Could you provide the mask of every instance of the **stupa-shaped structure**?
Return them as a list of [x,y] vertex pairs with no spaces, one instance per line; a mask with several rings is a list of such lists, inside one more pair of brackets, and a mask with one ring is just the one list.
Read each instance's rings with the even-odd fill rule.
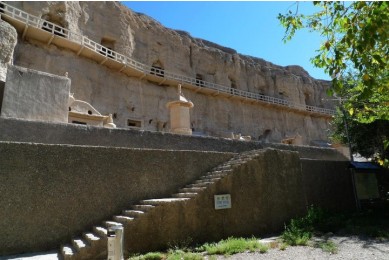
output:
[[172,101],[167,103],[167,107],[169,108],[170,112],[170,117],[171,131],[172,133],[188,135],[192,135],[192,131],[190,123],[190,109],[194,107],[193,103],[185,98],[182,92],[181,88],[181,84],[178,84],[177,96],[178,100]]

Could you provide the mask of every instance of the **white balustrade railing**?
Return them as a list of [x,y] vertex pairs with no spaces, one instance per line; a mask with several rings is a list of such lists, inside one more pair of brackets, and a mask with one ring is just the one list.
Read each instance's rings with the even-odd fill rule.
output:
[[270,104],[278,105],[294,109],[313,113],[317,113],[327,115],[334,115],[335,111],[334,110],[295,103],[287,100],[233,88],[185,76],[180,75],[158,68],[146,65],[97,43],[82,35],[71,31],[58,25],[32,15],[7,4],[4,2],[0,2],[0,15],[3,14],[22,22],[29,26],[31,26],[45,30],[56,36],[67,39],[89,49],[106,57],[122,64],[127,67],[134,69],[144,74],[156,75],[166,79],[178,81],[180,83],[215,90],[219,92],[251,99]]

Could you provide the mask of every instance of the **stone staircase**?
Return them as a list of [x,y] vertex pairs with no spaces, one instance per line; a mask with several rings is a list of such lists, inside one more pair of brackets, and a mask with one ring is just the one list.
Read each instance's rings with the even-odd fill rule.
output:
[[230,174],[234,173],[234,168],[239,167],[256,157],[257,150],[241,153],[235,156],[228,161],[216,167],[202,176],[193,183],[182,188],[170,198],[149,199],[140,201],[137,205],[133,205],[128,209],[123,210],[121,215],[113,216],[111,220],[104,221],[101,226],[95,226],[91,232],[86,232],[79,238],[72,239],[71,245],[61,246],[60,257],[65,260],[96,259],[107,259],[107,230],[108,226],[113,225],[122,224],[125,230],[127,225],[130,221],[133,225],[138,220],[142,218],[153,217],[153,214],[150,214],[154,209],[168,204],[189,201],[197,196],[210,186],[214,184]]

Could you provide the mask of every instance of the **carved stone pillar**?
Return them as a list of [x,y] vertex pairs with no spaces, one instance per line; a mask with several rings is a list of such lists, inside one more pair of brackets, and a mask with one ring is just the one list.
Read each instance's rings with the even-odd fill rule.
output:
[[178,134],[191,135],[192,131],[190,123],[190,109],[194,107],[193,103],[184,97],[181,91],[181,85],[178,85],[178,89],[177,96],[178,100],[172,101],[167,103],[167,107],[169,108],[170,112],[170,118],[171,132]]

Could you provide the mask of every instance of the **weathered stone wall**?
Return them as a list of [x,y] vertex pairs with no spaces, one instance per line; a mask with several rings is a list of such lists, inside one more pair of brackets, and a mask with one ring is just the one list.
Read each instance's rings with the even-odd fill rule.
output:
[[71,83],[69,78],[59,76],[41,72],[30,69],[9,65],[7,72],[7,80],[5,85],[1,110],[1,117],[6,117],[53,122],[68,122],[68,107],[70,88]]
[[[128,224],[126,234],[126,249],[137,251],[164,249],[175,241],[185,241],[192,239],[199,242],[214,241],[231,236],[240,236],[263,235],[282,230],[285,223],[294,217],[303,215],[306,211],[306,201],[304,191],[301,187],[303,183],[298,152],[267,150],[262,152],[259,156],[242,167],[235,169],[233,173],[210,187],[199,195],[187,202],[165,206],[149,213],[160,218],[149,218],[139,219],[137,225]],[[215,210],[213,197],[218,194],[231,194],[231,209]],[[142,238],[136,235],[142,233]]]
[[[0,238],[0,255],[45,250],[58,248],[61,243],[68,243],[72,236],[78,236],[103,220],[110,218],[141,199],[168,197],[182,187],[192,182],[211,168],[229,159],[233,154],[227,153],[130,149],[0,142],[0,192],[2,196],[0,203],[0,227],[2,231]],[[352,198],[349,175],[343,162],[328,162],[314,160],[301,162],[297,151],[263,150],[257,158],[244,165],[190,201],[156,209],[152,216],[138,220],[136,226],[127,226],[126,247],[131,251],[160,249],[175,241],[184,241],[190,238],[196,241],[208,241],[233,236],[259,235],[282,230],[284,223],[291,218],[304,214],[308,205],[315,204],[325,208],[338,210],[353,209],[355,204]],[[214,201],[212,197],[217,194],[232,194],[232,208],[227,210],[214,210]]]
[[[13,60],[14,49],[16,45],[17,41],[17,33],[14,27],[3,21],[2,21],[0,17],[0,51],[1,49],[0,56],[0,82],[5,82],[7,70],[7,66],[8,64],[12,64]],[[0,93],[0,102],[2,98],[1,92]]]
[[277,144],[266,144],[256,141],[245,141],[231,140],[220,138],[176,135],[167,133],[134,130],[130,129],[108,129],[96,127],[70,124],[50,124],[50,123],[0,118],[0,141],[27,142],[53,144],[65,144],[118,147],[182,150],[216,151],[225,152],[239,152],[260,149],[264,147],[271,147],[282,150],[287,150],[298,151],[302,158],[320,159],[325,160],[343,161],[348,160],[344,156],[335,149],[303,146],[297,146]]
[[[199,39],[195,39],[186,33],[165,28],[159,23],[147,16],[135,13],[116,2],[11,2],[9,3],[32,14],[47,19],[86,36],[97,42],[109,42],[115,50],[150,66],[155,64],[174,73],[195,78],[198,73],[204,80],[229,87],[233,85],[240,89],[286,99],[297,103],[325,107],[330,106],[322,102],[329,83],[311,78],[303,69],[296,66],[282,67],[260,59],[238,54],[233,50]],[[111,113],[115,115],[114,122],[118,127],[126,127],[128,118],[143,121],[144,130],[168,131],[170,127],[168,111],[165,107],[166,103],[174,99],[175,89],[168,87],[155,85],[145,80],[128,77],[68,51],[36,42],[19,41],[15,51],[15,64],[60,75],[68,72],[72,82],[72,91],[76,98],[89,102],[103,114]],[[184,90],[185,95],[194,102],[195,107],[191,112],[191,124],[194,132],[218,136],[229,136],[231,132],[249,135],[257,139],[267,131],[269,141],[279,141],[284,138],[300,134],[305,144],[312,140],[327,140],[328,119],[317,118],[280,109],[272,108],[221,97],[215,97]]]
[[0,227],[1,231],[0,242],[0,255],[16,253],[28,252],[58,248],[61,243],[68,243],[71,237],[87,230],[101,221],[109,219],[130,205],[142,199],[157,198],[168,196],[177,192],[179,188],[191,183],[201,175],[215,166],[229,159],[233,154],[227,153],[184,151],[150,150],[57,145],[45,145],[41,144],[0,142]]
[[[255,160],[251,161],[240,168],[236,168],[232,174],[218,182],[190,201],[163,206],[154,210],[149,217],[137,220],[135,224],[129,223],[126,227],[126,247],[130,252],[149,251],[163,249],[172,244],[182,241],[192,240],[198,242],[215,241],[232,236],[259,236],[281,231],[286,223],[292,218],[304,215],[308,207],[313,204],[322,208],[337,211],[355,210],[355,203],[351,186],[351,176],[350,171],[341,167],[347,165],[343,162],[323,161],[314,160],[301,162],[297,153],[292,151],[264,150]],[[214,210],[214,196],[218,194],[231,194],[232,209]]]
[[265,148],[272,148],[282,150],[295,151],[299,153],[300,154],[300,158],[305,159],[307,158],[312,159],[327,161],[348,161],[350,160],[337,150],[332,148],[328,148],[309,146],[300,146],[283,144],[271,143],[266,143],[262,145]]

